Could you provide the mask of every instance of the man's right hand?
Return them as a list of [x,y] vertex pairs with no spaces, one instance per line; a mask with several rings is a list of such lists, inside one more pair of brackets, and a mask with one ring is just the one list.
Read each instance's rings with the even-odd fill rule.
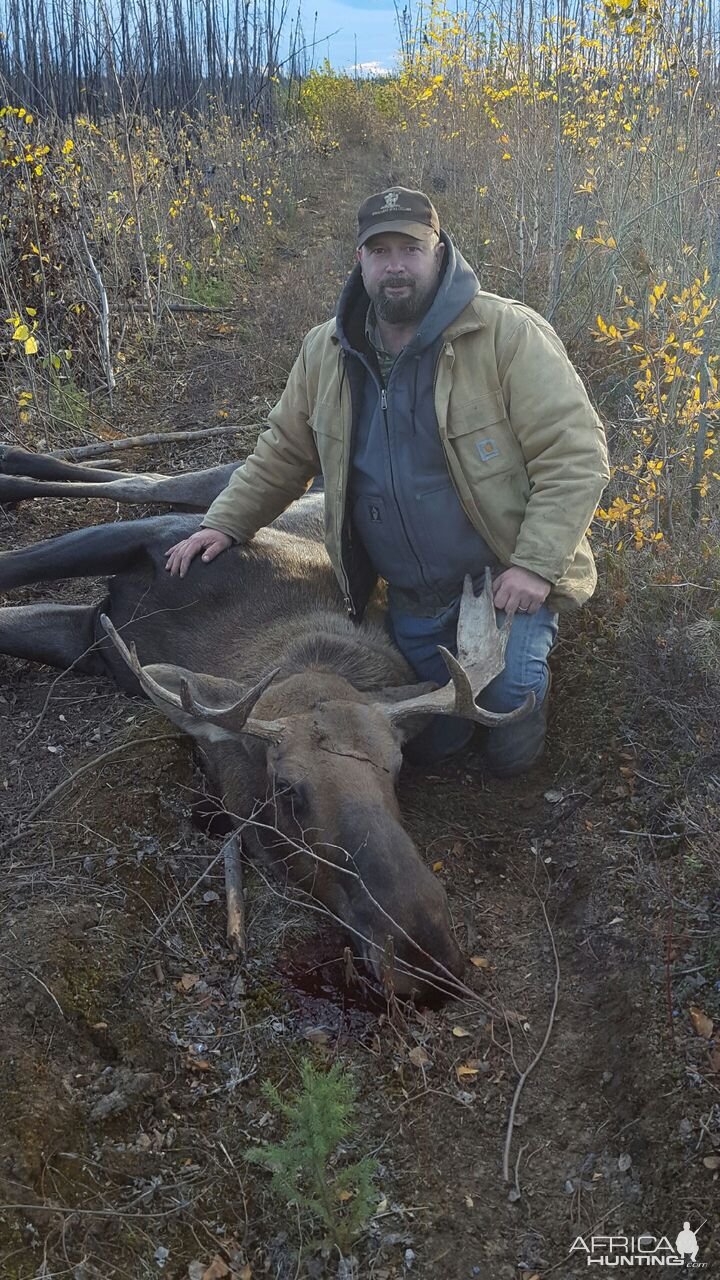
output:
[[202,561],[207,564],[232,545],[233,539],[223,532],[209,528],[202,528],[195,533],[171,547],[166,553],[166,569],[173,575],[185,576],[194,558],[202,551]]

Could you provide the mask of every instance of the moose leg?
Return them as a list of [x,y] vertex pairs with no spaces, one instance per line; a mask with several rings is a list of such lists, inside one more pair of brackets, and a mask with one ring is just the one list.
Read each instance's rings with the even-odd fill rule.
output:
[[161,553],[174,541],[195,531],[198,522],[190,517],[169,515],[140,520],[88,527],[14,551],[0,553],[0,592],[40,581],[49,581],[61,578],[103,576],[128,570],[153,554],[164,563]]
[[107,674],[107,667],[99,654],[94,650],[97,606],[67,605],[49,603],[0,608],[0,653],[39,662],[65,670],[71,667],[84,674]]
[[237,465],[233,463],[187,474],[167,477],[153,473],[133,474],[95,471],[102,479],[92,479],[93,472],[79,467],[74,469],[72,478],[57,478],[56,470],[70,466],[51,459],[53,466],[42,479],[0,472],[0,504],[42,497],[92,497],[107,498],[118,503],[156,503],[168,505],[178,510],[204,512],[226,485]]
[[115,471],[96,467],[88,467],[66,462],[43,454],[35,454],[18,447],[0,446],[0,474],[41,480],[75,482],[101,481],[114,481],[121,477],[132,478],[132,473]]

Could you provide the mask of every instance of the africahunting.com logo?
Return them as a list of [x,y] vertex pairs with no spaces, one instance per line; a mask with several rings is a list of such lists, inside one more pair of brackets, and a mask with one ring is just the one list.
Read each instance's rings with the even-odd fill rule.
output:
[[707,1264],[697,1261],[699,1250],[697,1234],[704,1222],[695,1230],[691,1229],[689,1221],[685,1221],[673,1244],[667,1236],[658,1236],[647,1234],[636,1236],[612,1235],[593,1236],[586,1238],[578,1235],[571,1248],[571,1254],[585,1255],[586,1265],[610,1268],[645,1267],[667,1267],[697,1270],[706,1268]]

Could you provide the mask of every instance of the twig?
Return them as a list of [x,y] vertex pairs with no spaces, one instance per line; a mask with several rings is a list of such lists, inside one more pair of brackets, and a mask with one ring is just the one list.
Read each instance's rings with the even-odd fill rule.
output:
[[560,968],[559,958],[545,903],[540,897],[536,890],[534,890],[540,902],[544,920],[551,944],[555,963],[555,978],[553,1000],[544,1037],[540,1047],[528,1066],[518,1080],[511,1106],[506,1135],[503,1158],[503,1178],[505,1182],[510,1182],[510,1155],[515,1119],[519,1100],[528,1078],[539,1062],[548,1044],[553,1028],[559,1000]]
[[[165,312],[185,314],[218,314],[223,315],[232,310],[232,306],[224,307],[219,307],[196,303],[177,302],[175,303],[163,303],[158,309],[160,315]],[[122,313],[127,312],[148,311],[148,303],[137,301],[127,304],[119,304],[117,310]]]
[[52,991],[41,978],[30,969],[20,963],[11,956],[3,953],[0,958],[9,962],[26,974],[41,986],[54,1003],[62,1017],[65,1018],[65,1014],[58,1000]]
[[521,1193],[519,1181],[519,1169],[522,1156],[527,1147],[527,1144],[521,1144],[516,1160],[514,1170],[514,1186],[517,1197],[517,1199],[521,1199]]
[[227,941],[233,951],[244,958],[246,951],[245,914],[243,892],[243,878],[240,845],[237,832],[233,832],[223,848],[227,909]]
[[182,441],[224,434],[230,434],[259,427],[261,424],[236,424],[205,428],[163,433],[150,433],[87,445],[50,451],[47,456],[70,460],[79,460],[138,447]]

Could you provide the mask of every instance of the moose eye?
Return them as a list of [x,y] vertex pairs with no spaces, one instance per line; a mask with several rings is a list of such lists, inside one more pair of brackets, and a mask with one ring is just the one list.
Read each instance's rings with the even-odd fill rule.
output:
[[274,788],[277,799],[281,802],[298,818],[309,811],[309,798],[307,789],[303,783],[293,782],[276,775],[274,782]]

